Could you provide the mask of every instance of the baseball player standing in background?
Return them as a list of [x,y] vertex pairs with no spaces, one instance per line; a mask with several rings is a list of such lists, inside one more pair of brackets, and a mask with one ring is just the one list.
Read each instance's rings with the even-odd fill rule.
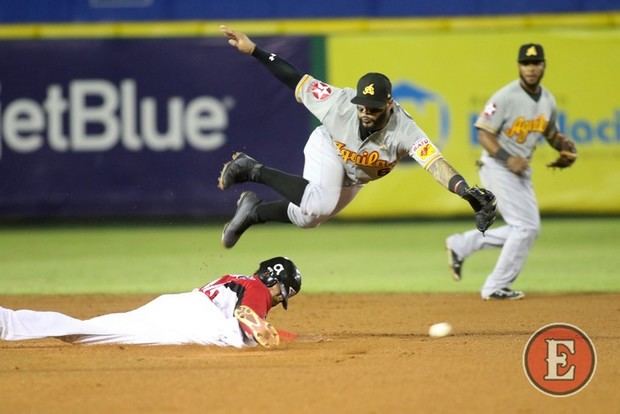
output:
[[128,312],[103,315],[86,320],[79,320],[61,313],[26,310],[13,310],[0,307],[0,339],[13,341],[53,337],[72,343],[107,344],[171,345],[192,344],[243,347],[259,344],[267,348],[279,345],[280,334],[265,319],[270,309],[281,303],[286,310],[290,299],[301,290],[301,274],[293,262],[284,257],[275,257],[260,263],[258,270],[251,276],[229,274],[191,292],[163,295],[136,309]]
[[251,190],[242,193],[237,203],[237,209],[231,221],[223,228],[222,243],[227,248],[233,247],[245,230],[254,224],[270,221],[288,222],[302,228],[315,227],[331,218],[350,203],[365,183],[383,177],[391,171],[402,157],[410,155],[443,186],[468,201],[476,213],[476,226],[483,233],[495,219],[495,198],[491,192],[475,187],[470,188],[463,177],[449,164],[427,136],[392,97],[390,80],[382,73],[368,73],[359,79],[356,91],[349,88],[341,89],[299,72],[289,63],[277,55],[260,49],[247,35],[221,25],[220,30],[228,37],[229,44],[245,54],[251,55],[268,68],[272,74],[295,92],[295,98],[323,123],[311,133],[304,150],[305,160],[303,176],[295,176],[268,167],[243,153],[235,153],[232,160],[223,166],[218,185],[223,190],[236,183],[250,181],[264,184],[274,189],[283,196],[284,200],[263,203]]
[[524,293],[510,288],[522,269],[530,249],[540,230],[540,216],[531,178],[530,160],[537,144],[543,136],[560,154],[559,158],[548,166],[554,168],[566,168],[573,164],[577,156],[576,148],[573,142],[558,131],[556,102],[554,96],[540,84],[545,70],[545,57],[542,45],[529,43],[521,46],[518,53],[519,80],[513,81],[496,92],[487,103],[475,124],[478,130],[479,141],[483,148],[480,164],[480,177],[482,184],[497,196],[498,209],[507,225],[490,230],[483,237],[475,230],[449,236],[446,240],[449,264],[455,281],[461,280],[463,260],[478,250],[493,247],[503,247],[493,270],[482,287],[481,294],[483,299],[504,299],[512,300],[524,297]]

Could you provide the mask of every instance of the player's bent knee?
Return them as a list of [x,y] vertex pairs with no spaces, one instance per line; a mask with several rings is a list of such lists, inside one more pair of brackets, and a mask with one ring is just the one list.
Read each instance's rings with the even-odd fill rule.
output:
[[519,234],[522,239],[535,240],[538,236],[540,232],[540,227],[532,227],[526,226],[528,227],[520,227],[517,229]]
[[294,221],[294,223],[297,227],[304,228],[316,228],[330,217],[320,217],[304,215],[302,217]]
[[332,216],[337,207],[340,196],[340,188],[336,189],[329,189],[313,184],[309,184],[306,188],[300,207],[301,210],[304,215],[310,216],[318,218],[321,222]]

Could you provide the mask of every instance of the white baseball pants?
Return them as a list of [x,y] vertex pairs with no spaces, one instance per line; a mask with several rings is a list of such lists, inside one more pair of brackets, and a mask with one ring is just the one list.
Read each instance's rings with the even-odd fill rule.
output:
[[237,320],[233,317],[227,317],[202,292],[196,291],[184,293],[163,295],[136,309],[128,312],[103,315],[86,320],[80,320],[58,312],[46,312],[27,310],[13,310],[0,307],[0,339],[12,341],[53,337],[72,343],[103,344],[179,345],[184,344],[193,344],[244,347],[243,336]]
[[480,178],[483,186],[493,192],[496,196],[498,209],[506,224],[500,227],[492,227],[483,235],[477,230],[473,230],[463,233],[450,236],[447,240],[448,247],[454,251],[460,258],[465,258],[477,251],[485,248],[498,247],[502,248],[500,255],[493,270],[484,283],[481,292],[483,298],[487,297],[495,291],[502,288],[509,287],[517,278],[525,264],[530,248],[540,231],[541,226],[538,205],[531,179],[531,169],[523,176],[519,176],[511,172],[503,165],[490,157],[483,157],[483,165],[480,170]]
[[311,134],[304,149],[305,162],[303,176],[309,183],[306,188],[301,201],[300,206],[290,203],[288,207],[288,216],[292,223],[301,228],[308,228],[315,227],[328,220],[349,204],[360,190],[363,185],[345,185],[345,172],[343,162],[328,132],[323,126],[319,126]]

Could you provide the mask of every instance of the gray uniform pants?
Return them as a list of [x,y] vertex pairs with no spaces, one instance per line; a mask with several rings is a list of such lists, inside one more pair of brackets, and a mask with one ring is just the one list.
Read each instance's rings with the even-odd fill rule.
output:
[[301,228],[310,228],[315,227],[328,220],[339,212],[351,202],[363,186],[346,184],[346,175],[342,160],[327,130],[323,125],[315,129],[310,136],[304,149],[305,162],[303,176],[309,183],[306,188],[299,207],[290,202],[288,209],[288,216],[292,223]]
[[498,210],[507,225],[499,227],[492,226],[484,235],[476,230],[450,236],[447,240],[447,244],[462,260],[477,251],[485,248],[498,247],[502,248],[500,255],[493,270],[484,283],[481,292],[483,298],[488,296],[498,289],[509,287],[516,279],[524,266],[530,249],[540,230],[540,218],[538,206],[531,180],[531,170],[527,171],[522,177],[511,172],[501,163],[490,157],[482,157],[483,165],[480,170],[480,177],[483,186],[493,192],[497,199]]

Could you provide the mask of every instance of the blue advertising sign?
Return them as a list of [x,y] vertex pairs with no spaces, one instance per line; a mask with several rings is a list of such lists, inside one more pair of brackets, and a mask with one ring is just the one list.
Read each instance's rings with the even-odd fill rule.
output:
[[[219,170],[234,151],[243,150],[275,167],[294,173],[301,173],[303,165],[303,146],[310,132],[311,115],[295,101],[293,91],[278,81],[257,60],[241,54],[219,38],[176,38],[172,39],[38,40],[0,41],[0,211],[0,217],[181,216],[231,216],[239,192],[248,185],[221,192],[216,186]],[[258,39],[265,49],[276,51],[305,73],[310,68],[310,39],[302,37]],[[275,197],[274,193],[262,191],[266,197]]]

